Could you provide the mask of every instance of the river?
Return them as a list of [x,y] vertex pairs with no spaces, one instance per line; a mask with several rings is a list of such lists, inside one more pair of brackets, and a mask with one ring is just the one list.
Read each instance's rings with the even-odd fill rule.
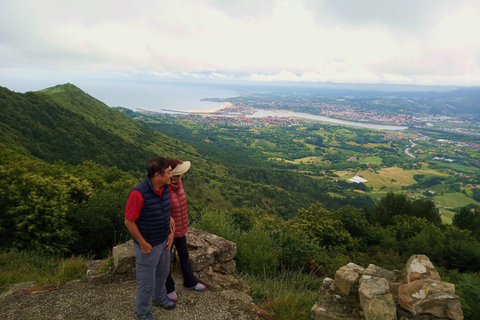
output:
[[290,112],[286,112],[265,110],[256,110],[254,114],[246,116],[249,117],[293,117],[319,121],[339,124],[351,126],[361,127],[378,130],[386,130],[401,131],[409,129],[407,126],[385,125],[379,124],[374,124],[365,122],[361,122],[349,121],[343,120],[305,113]]

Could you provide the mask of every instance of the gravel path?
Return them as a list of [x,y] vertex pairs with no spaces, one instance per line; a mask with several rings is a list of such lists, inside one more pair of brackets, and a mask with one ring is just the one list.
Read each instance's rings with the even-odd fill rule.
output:
[[[83,319],[110,319],[115,320],[134,319],[136,282],[133,274],[118,276],[114,275],[87,282],[73,281],[60,285],[56,290],[27,293],[25,289],[14,289],[0,295],[0,319],[4,320]],[[251,297],[238,291],[221,291],[207,290],[202,293],[184,290],[181,286],[180,274],[173,273],[173,277],[177,285],[177,292],[179,299],[177,306],[174,310],[165,310],[159,307],[152,307],[152,313],[157,320],[164,319],[193,320],[221,320],[232,319],[239,320],[262,319],[261,315],[250,307]]]

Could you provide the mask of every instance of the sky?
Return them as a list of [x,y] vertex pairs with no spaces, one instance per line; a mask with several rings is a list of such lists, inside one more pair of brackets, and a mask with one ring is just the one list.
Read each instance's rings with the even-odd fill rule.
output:
[[26,90],[35,84],[109,80],[189,80],[231,82],[314,82],[434,85],[480,86],[480,0],[258,0],[100,0],[0,0],[0,86],[14,86],[13,90]]

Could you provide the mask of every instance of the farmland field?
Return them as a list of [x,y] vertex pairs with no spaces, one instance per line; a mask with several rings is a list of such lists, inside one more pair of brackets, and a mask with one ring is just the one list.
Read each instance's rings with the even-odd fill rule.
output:
[[448,208],[455,208],[468,205],[469,204],[473,203],[476,205],[480,205],[480,203],[460,192],[455,192],[457,193],[446,193],[443,195],[438,196],[434,196],[433,199],[439,206],[439,207]]

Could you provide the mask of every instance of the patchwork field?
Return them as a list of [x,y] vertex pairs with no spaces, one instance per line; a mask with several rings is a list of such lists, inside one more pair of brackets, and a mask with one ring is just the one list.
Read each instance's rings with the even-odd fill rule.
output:
[[437,171],[428,169],[418,170],[405,170],[401,168],[395,167],[385,168],[380,169],[379,173],[375,173],[368,170],[359,171],[359,175],[370,181],[366,184],[371,187],[375,190],[379,190],[383,186],[389,188],[400,189],[404,186],[408,186],[417,182],[412,178],[416,174],[433,175],[446,176],[446,174],[440,173]]
[[361,171],[359,175],[363,178],[368,180],[369,182],[365,184],[377,190],[384,186],[391,188],[400,189],[404,186],[408,186],[417,182],[413,179],[413,175],[417,172],[413,170],[404,170],[401,168],[393,167],[391,168],[384,168],[379,171],[379,173],[375,173],[367,170]]

